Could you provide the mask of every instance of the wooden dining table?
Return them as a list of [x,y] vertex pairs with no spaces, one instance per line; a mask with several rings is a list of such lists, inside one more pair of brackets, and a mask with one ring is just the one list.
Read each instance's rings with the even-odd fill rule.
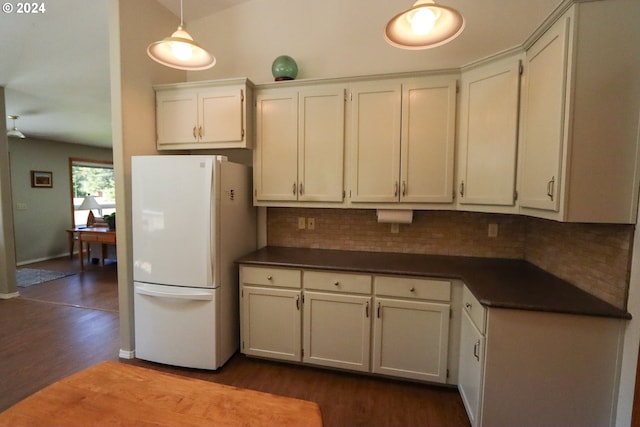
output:
[[[73,254],[74,241],[77,240],[79,244],[79,257],[81,270],[84,270],[84,242],[88,245],[92,243],[99,243],[99,258],[101,266],[104,266],[104,262],[105,244],[117,245],[116,231],[105,227],[76,227],[68,230],[67,231],[69,237],[70,253],[71,257]],[[90,253],[89,248],[87,253]]]
[[207,426],[299,426],[322,427],[322,419],[319,405],[314,402],[229,386],[192,378],[180,376],[118,362],[107,361],[81,371],[63,379],[33,394],[0,414],[0,426]]

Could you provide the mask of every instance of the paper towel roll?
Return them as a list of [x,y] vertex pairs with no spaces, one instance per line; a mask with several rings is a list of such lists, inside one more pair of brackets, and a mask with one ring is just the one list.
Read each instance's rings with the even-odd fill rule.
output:
[[411,210],[405,210],[383,209],[377,209],[377,221],[380,223],[389,223],[404,224],[408,224],[412,223],[413,211]]

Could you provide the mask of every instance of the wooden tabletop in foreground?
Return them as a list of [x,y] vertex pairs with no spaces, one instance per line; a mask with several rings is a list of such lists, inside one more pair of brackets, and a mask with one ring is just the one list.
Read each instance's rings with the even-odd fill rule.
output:
[[66,426],[264,426],[323,426],[319,405],[313,402],[228,386],[191,378],[183,377],[116,362],[104,362],[56,382],[0,413],[0,426],[45,426],[49,425]]

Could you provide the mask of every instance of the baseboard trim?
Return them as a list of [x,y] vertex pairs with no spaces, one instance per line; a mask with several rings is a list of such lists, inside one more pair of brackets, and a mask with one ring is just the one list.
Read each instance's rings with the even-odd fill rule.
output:
[[4,299],[3,300],[15,298],[20,296],[19,292],[15,292],[11,293],[0,293],[0,299]]
[[22,261],[16,263],[16,266],[21,266],[38,262],[46,261],[59,258],[65,256],[69,257],[69,252],[68,252],[57,255],[49,256],[40,258]]
[[119,353],[119,357],[125,359],[134,359],[135,357],[135,351],[133,350],[126,350],[120,349]]

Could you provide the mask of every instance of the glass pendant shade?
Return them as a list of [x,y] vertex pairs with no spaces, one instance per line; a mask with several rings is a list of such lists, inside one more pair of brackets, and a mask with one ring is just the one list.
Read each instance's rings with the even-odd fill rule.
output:
[[411,8],[393,17],[385,27],[384,38],[391,45],[399,48],[413,50],[433,48],[447,43],[456,38],[464,30],[465,24],[464,18],[459,12],[452,8],[435,4],[432,0],[417,0]]
[[176,31],[171,36],[159,41],[153,43],[148,46],[147,51],[148,55],[154,60],[159,63],[169,67],[184,70],[202,70],[210,68],[214,66],[216,62],[215,57],[197,44],[181,24]]

